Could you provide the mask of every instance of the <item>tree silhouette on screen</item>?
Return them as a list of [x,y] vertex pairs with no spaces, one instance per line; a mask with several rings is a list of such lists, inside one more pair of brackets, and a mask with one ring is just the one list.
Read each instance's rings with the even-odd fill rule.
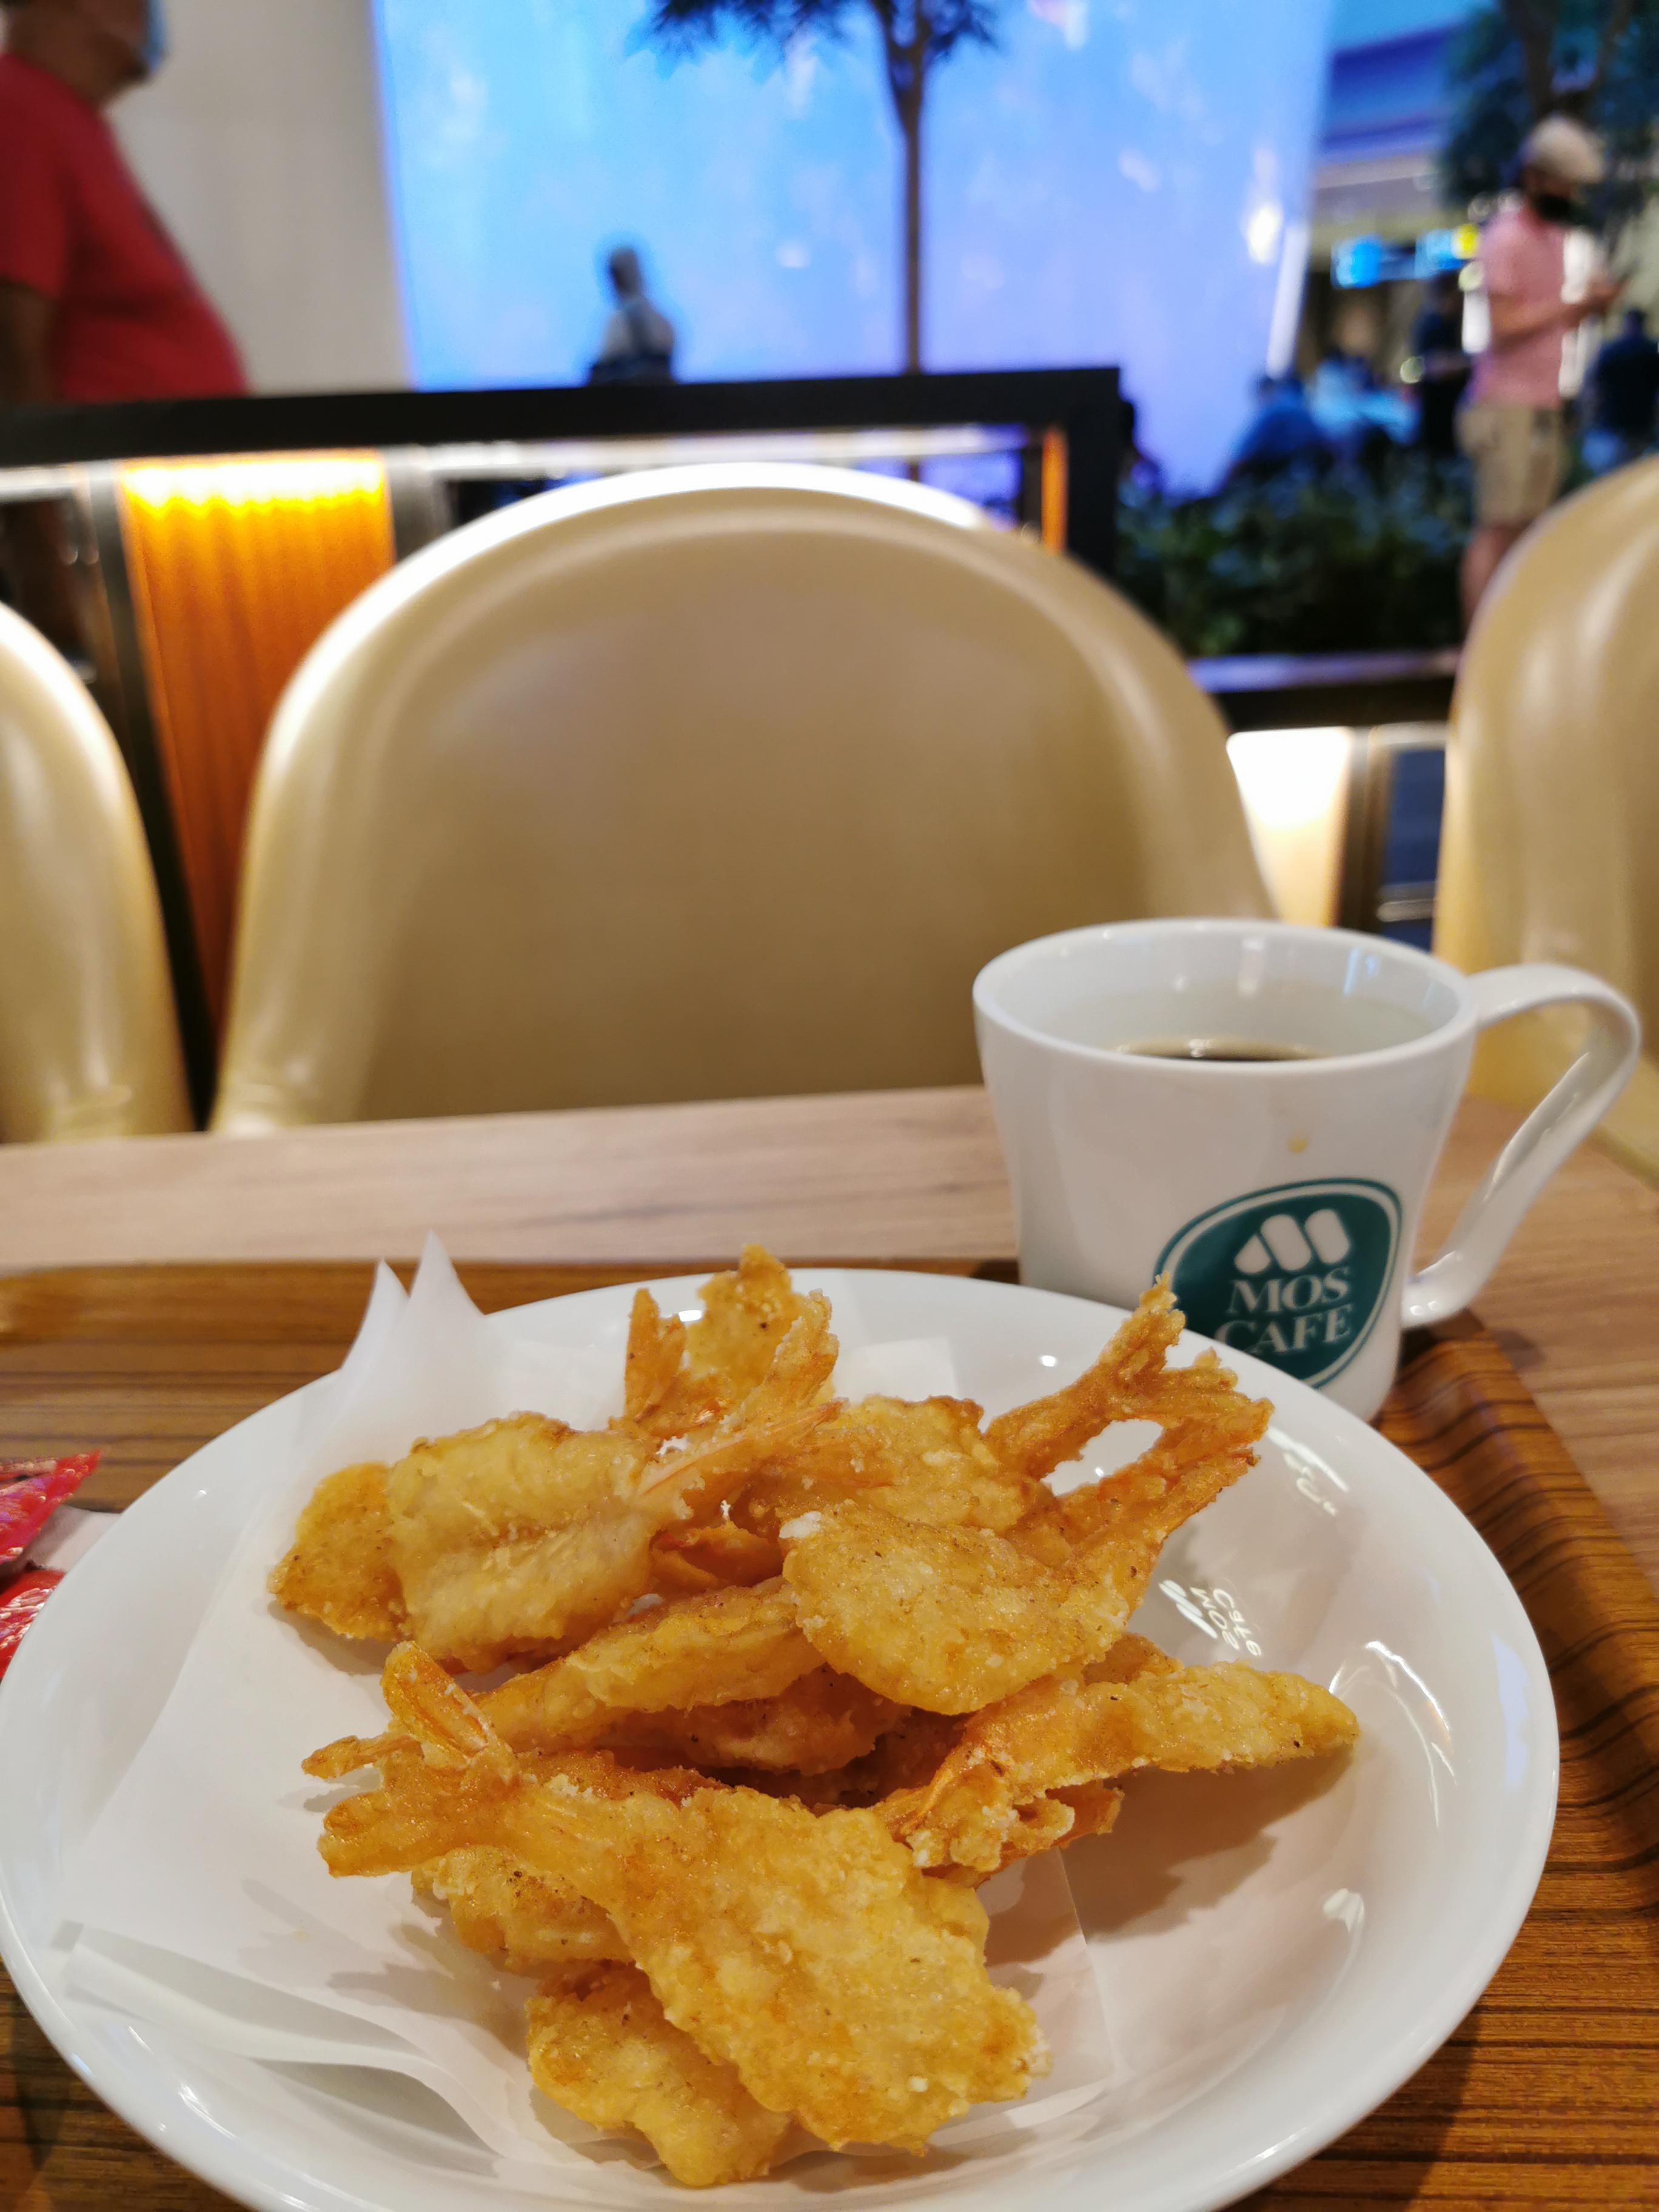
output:
[[672,57],[695,56],[717,43],[728,30],[750,43],[769,45],[781,55],[793,40],[817,32],[834,37],[860,13],[872,16],[878,31],[889,90],[903,144],[903,301],[905,367],[915,371],[922,367],[921,287],[923,229],[922,137],[926,96],[933,71],[963,45],[992,46],[1002,0],[654,0],[642,36]]

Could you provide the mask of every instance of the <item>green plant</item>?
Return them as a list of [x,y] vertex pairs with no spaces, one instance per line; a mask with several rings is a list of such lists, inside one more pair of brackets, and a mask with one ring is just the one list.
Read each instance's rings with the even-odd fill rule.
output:
[[1461,635],[1456,573],[1469,525],[1468,488],[1462,468],[1404,455],[1380,483],[1355,470],[1319,478],[1294,476],[1194,498],[1127,491],[1120,512],[1118,583],[1189,657],[1427,649],[1456,643]]

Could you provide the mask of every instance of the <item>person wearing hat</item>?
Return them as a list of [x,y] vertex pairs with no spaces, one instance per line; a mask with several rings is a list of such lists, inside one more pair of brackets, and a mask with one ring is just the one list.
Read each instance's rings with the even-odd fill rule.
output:
[[1576,216],[1575,196],[1605,174],[1601,146],[1594,135],[1570,118],[1553,114],[1534,127],[1521,148],[1521,198],[1495,216],[1482,233],[1479,258],[1490,313],[1490,343],[1478,359],[1460,417],[1459,437],[1476,471],[1475,524],[1462,566],[1465,622],[1472,617],[1500,561],[1555,496],[1565,466],[1560,381],[1565,335],[1589,318],[1603,313],[1620,288],[1599,280],[1571,302],[1564,299],[1566,230]]

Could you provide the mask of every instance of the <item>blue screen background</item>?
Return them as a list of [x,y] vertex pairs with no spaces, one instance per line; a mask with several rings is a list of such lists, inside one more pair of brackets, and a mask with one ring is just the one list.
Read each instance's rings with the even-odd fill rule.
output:
[[[623,239],[643,249],[653,295],[679,326],[678,374],[709,379],[885,371],[900,365],[900,145],[870,25],[858,20],[842,41],[799,43],[783,58],[727,48],[672,67],[635,41],[646,0],[377,0],[384,120],[405,317],[416,381],[445,388],[579,381],[597,348],[607,305],[599,263]],[[996,51],[962,50],[933,77],[927,126],[925,358],[933,369],[1118,362],[1140,410],[1140,441],[1180,483],[1210,479],[1238,432],[1265,357],[1287,241],[1305,204],[1324,86],[1326,0],[1006,0]]]

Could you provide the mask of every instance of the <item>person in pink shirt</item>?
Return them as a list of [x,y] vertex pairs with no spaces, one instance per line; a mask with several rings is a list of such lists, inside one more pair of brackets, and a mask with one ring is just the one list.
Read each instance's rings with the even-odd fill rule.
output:
[[1599,282],[1571,303],[1564,299],[1565,240],[1577,191],[1600,181],[1605,171],[1601,149],[1593,135],[1569,118],[1556,115],[1535,125],[1522,149],[1521,198],[1498,213],[1482,231],[1480,259],[1490,314],[1489,346],[1479,356],[1459,421],[1459,437],[1476,471],[1475,528],[1465,551],[1462,575],[1465,620],[1469,622],[1500,561],[1556,495],[1565,464],[1560,380],[1565,334],[1588,318],[1604,313],[1619,288]]

